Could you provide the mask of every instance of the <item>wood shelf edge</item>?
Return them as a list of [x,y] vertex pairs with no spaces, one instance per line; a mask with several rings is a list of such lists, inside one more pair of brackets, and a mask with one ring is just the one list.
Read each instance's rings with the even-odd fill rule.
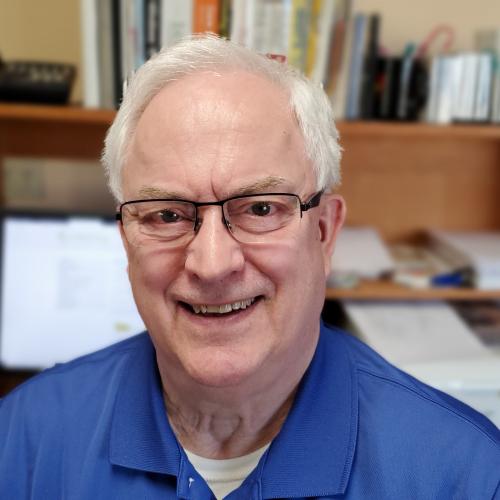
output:
[[406,137],[413,138],[417,137],[442,139],[447,137],[451,138],[486,139],[500,139],[500,126],[495,124],[449,124],[443,125],[431,124],[420,122],[407,123],[374,121],[344,121],[340,120],[337,123],[341,139],[352,136],[358,136],[377,137],[381,136],[390,137]]
[[87,108],[76,106],[56,106],[38,105],[20,104],[0,103],[0,121],[10,120],[27,121],[37,121],[67,123],[77,123],[107,126],[111,124],[116,113],[115,110]]
[[439,300],[465,300],[469,301],[486,300],[500,300],[500,290],[483,290],[464,288],[445,288],[423,289],[413,289],[404,287],[390,282],[380,281],[367,281],[361,283],[359,286],[351,289],[331,288],[326,288],[326,300],[391,300],[398,301],[405,300],[416,301]]

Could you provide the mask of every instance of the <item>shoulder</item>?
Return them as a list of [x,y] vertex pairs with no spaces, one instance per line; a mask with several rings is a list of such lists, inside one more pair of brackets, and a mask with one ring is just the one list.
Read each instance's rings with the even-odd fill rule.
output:
[[78,358],[67,363],[59,364],[38,374],[19,386],[10,393],[0,400],[0,421],[8,417],[11,413],[17,414],[25,411],[43,418],[44,414],[49,418],[54,416],[64,408],[64,411],[76,410],[86,401],[92,401],[96,404],[96,398],[106,398],[117,384],[120,375],[126,367],[127,361],[131,353],[151,349],[151,344],[147,333],[142,333],[98,351]]
[[[369,485],[374,489],[381,482],[402,493],[407,486],[406,479],[411,476],[418,487],[415,497],[448,497],[451,487],[464,494],[459,498],[492,498],[500,482],[500,430],[484,416],[452,397],[425,384],[390,364],[369,347],[352,336],[339,330],[329,329],[324,332],[327,339],[325,349],[341,349],[348,358],[356,388],[357,422],[356,455],[353,478],[353,488]],[[434,489],[437,484],[444,490]]]
[[412,426],[413,431],[418,430],[420,422],[423,426],[430,424],[440,432],[449,433],[465,432],[473,438],[480,438],[491,445],[500,456],[500,430],[485,417],[467,405],[444,393],[427,385],[391,364],[368,346],[353,336],[338,329],[327,328],[330,344],[341,343],[345,348],[346,353],[356,374],[360,409],[370,408],[370,415],[378,420],[381,425],[396,425],[407,417],[406,423]]

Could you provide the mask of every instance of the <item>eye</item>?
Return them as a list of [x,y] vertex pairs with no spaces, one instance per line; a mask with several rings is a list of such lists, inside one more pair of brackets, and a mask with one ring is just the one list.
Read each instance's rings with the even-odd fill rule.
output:
[[158,215],[162,222],[168,223],[172,223],[180,221],[182,218],[179,214],[171,210],[164,210],[158,213]]
[[265,216],[270,214],[273,208],[271,203],[266,201],[262,201],[262,202],[253,203],[250,208],[250,210],[253,215],[260,216]]

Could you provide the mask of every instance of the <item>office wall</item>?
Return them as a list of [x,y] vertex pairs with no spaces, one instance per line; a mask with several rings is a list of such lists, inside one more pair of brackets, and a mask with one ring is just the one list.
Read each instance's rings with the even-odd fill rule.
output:
[[[5,59],[21,58],[50,59],[74,63],[81,67],[80,31],[80,0],[0,0],[0,52]],[[476,29],[484,27],[500,26],[500,0],[477,0],[473,2],[458,2],[454,0],[355,0],[355,10],[367,12],[380,12],[382,16],[382,42],[391,51],[400,52],[407,41],[420,42],[433,26],[439,23],[449,24],[456,29],[456,47],[459,51],[473,46],[473,34]],[[72,101],[81,100],[81,86],[79,78],[73,92]]]

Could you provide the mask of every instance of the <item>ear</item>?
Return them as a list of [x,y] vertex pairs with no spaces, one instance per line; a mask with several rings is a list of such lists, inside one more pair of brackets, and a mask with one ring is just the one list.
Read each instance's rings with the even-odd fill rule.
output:
[[331,268],[331,259],[334,249],[336,240],[339,232],[344,222],[346,214],[346,207],[344,199],[340,195],[327,193],[321,199],[320,207],[319,230],[324,262],[325,277],[329,275]]

